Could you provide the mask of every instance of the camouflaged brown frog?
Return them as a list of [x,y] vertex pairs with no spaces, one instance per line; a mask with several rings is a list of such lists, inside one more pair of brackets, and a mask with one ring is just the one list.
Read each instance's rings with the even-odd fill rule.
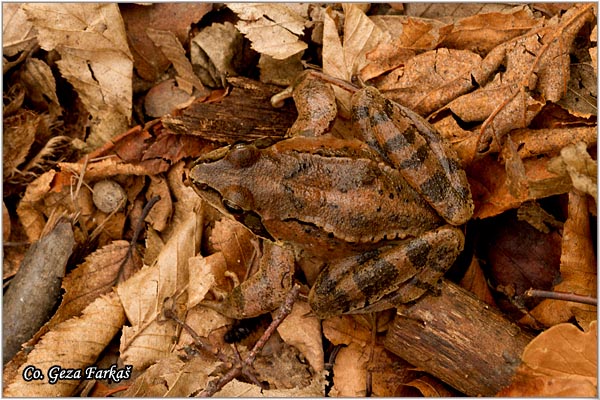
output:
[[[273,310],[291,284],[295,255],[310,255],[323,261],[324,266],[313,285],[308,297],[314,314],[322,318],[338,314],[377,311],[416,300],[435,285],[463,249],[464,235],[457,227],[469,220],[473,212],[473,203],[465,172],[460,167],[454,152],[429,123],[410,110],[384,98],[374,87],[364,87],[352,95],[352,111],[356,138],[342,139],[321,133],[323,124],[319,121],[319,132],[303,128],[300,134],[268,146],[253,144],[237,144],[198,160],[191,170],[190,177],[198,194],[225,214],[241,222],[256,234],[276,244],[268,247],[259,272],[236,288],[221,302],[212,302],[211,305],[232,318],[246,318]],[[330,93],[331,87],[317,79],[307,79],[297,85],[317,96]],[[319,104],[304,101],[311,109],[308,115],[336,115]]]

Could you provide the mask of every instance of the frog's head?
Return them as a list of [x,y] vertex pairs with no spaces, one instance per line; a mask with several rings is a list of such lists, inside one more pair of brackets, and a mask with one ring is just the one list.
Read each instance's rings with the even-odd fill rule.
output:
[[194,189],[198,195],[225,215],[240,222],[257,235],[272,240],[273,239],[262,223],[261,216],[256,212],[255,203],[255,188],[261,184],[260,180],[267,178],[257,170],[257,164],[261,157],[260,151],[255,145],[239,143],[234,145],[218,149],[197,160],[191,168],[190,177]]

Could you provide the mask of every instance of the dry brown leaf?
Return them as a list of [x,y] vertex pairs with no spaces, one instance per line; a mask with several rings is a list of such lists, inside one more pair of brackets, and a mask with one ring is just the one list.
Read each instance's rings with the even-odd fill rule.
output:
[[568,176],[554,173],[548,171],[549,158],[545,157],[533,158],[523,160],[523,164],[528,181],[529,193],[525,196],[519,198],[512,196],[508,188],[505,167],[493,158],[488,156],[470,165],[468,169],[468,177],[475,204],[475,210],[473,218],[478,218],[482,219],[497,215],[509,209],[516,208],[525,201],[538,199],[568,192],[573,187]]
[[[344,4],[345,15],[343,31],[343,44],[338,32],[338,28],[329,8],[324,16],[323,49],[323,72],[327,75],[347,81],[351,81],[353,76],[357,75],[367,63],[366,54],[382,42],[389,40],[389,34],[382,32],[355,4]],[[349,116],[350,104],[350,94],[337,87],[333,87],[342,112]]]
[[333,373],[334,385],[331,391],[331,395],[335,397],[362,397],[366,396],[366,388],[367,366],[369,360],[370,350],[367,346],[362,346],[352,341],[347,347],[341,348],[337,355],[333,369]]
[[[10,240],[11,226],[11,220],[9,212],[5,204],[4,200],[3,199],[2,210],[2,238],[4,243],[5,243]],[[6,280],[6,276],[2,276],[5,278]]]
[[585,63],[571,65],[571,74],[566,94],[557,104],[568,110],[570,114],[583,118],[589,118],[597,115],[597,76],[592,65]]
[[2,39],[3,55],[10,57],[14,56],[20,52],[31,48],[37,41],[33,27],[30,21],[27,20],[27,17],[23,9],[23,3],[2,3],[2,10],[3,18]]
[[[561,273],[562,281],[553,287],[555,291],[579,294],[579,295],[597,297],[597,266],[590,231],[589,217],[586,196],[579,192],[575,191],[569,193],[569,199],[568,218],[564,226],[561,259]],[[529,313],[546,326],[551,326],[568,320],[575,315],[580,324],[587,323],[596,318],[596,307],[578,303],[545,299]]]
[[159,163],[155,164],[149,163],[136,163],[136,164],[120,162],[116,157],[112,157],[87,164],[85,171],[83,171],[83,163],[72,163],[62,162],[58,163],[58,167],[63,171],[70,174],[80,174],[84,172],[86,180],[92,182],[103,179],[111,178],[117,175],[134,175],[138,176],[153,175],[163,172],[167,169],[167,164]]
[[[231,319],[225,317],[216,311],[206,307],[199,306],[191,309],[186,316],[185,323],[193,329],[199,336],[212,339],[212,335],[219,336],[217,340],[222,339],[223,328],[226,327],[231,326]],[[194,340],[186,329],[181,333],[178,344],[178,347],[193,345]],[[225,343],[219,342],[219,346],[225,346]]]
[[556,154],[566,147],[580,141],[585,143],[588,148],[597,142],[597,128],[595,127],[578,127],[547,129],[520,129],[511,132],[511,137],[517,146],[519,155],[522,159],[539,156],[545,154]]
[[157,363],[151,366],[135,380],[123,394],[124,397],[188,397],[204,388],[208,381],[208,375],[216,368],[216,363],[208,360],[203,357],[196,357],[187,362],[181,361],[177,355],[172,354],[159,360]]
[[[446,107],[465,121],[484,121],[480,129],[481,135],[478,152],[483,153],[489,151],[492,140],[499,140],[512,129],[528,126],[532,119],[540,111],[546,100],[556,102],[565,94],[570,73],[569,51],[579,29],[593,18],[590,5],[573,6],[561,19],[541,28],[535,28],[523,35],[498,46],[491,51],[477,68],[472,71],[473,78],[483,87],[473,92],[459,97]],[[501,65],[505,66],[507,72],[496,74],[491,78]],[[543,98],[539,99],[535,92],[542,94]]]
[[301,8],[285,4],[267,3],[228,3],[227,6],[237,14],[240,19],[236,25],[239,31],[247,37],[252,43],[252,48],[259,53],[268,55],[276,59],[281,60],[289,57],[306,49],[307,45],[298,38],[304,33],[304,25],[307,18],[307,3]]
[[258,240],[255,235],[240,223],[227,218],[223,218],[216,222],[210,237],[209,242],[214,251],[221,252],[226,261],[228,271],[232,272],[242,281],[248,277],[253,267],[257,267],[260,257]]
[[583,142],[579,142],[563,148],[559,157],[553,159],[548,167],[549,171],[564,174],[565,170],[569,175],[573,183],[573,187],[592,196],[597,202],[597,161],[592,159],[590,155],[587,151],[587,145]]
[[441,46],[456,49],[463,49],[472,51],[482,55],[487,54],[490,50],[506,41],[525,33],[532,28],[541,24],[543,20],[535,18],[530,8],[524,5],[520,5],[508,10],[502,10],[502,12],[494,12],[478,13],[474,15],[459,19],[454,23],[452,31],[445,37]]
[[324,396],[326,380],[320,374],[312,380],[310,385],[305,387],[290,389],[281,389],[263,390],[255,384],[250,384],[234,380],[225,385],[222,390],[216,393],[213,397],[220,398],[224,397],[228,398],[247,397],[271,397],[290,398],[307,397],[320,398]]
[[160,196],[160,200],[153,207],[145,220],[152,225],[154,229],[160,232],[165,230],[173,214],[173,206],[170,191],[166,180],[160,176],[150,176],[150,184],[146,193],[147,200],[149,200],[155,196]]
[[24,228],[28,238],[32,242],[38,240],[46,223],[43,212],[38,208],[41,208],[39,204],[50,190],[56,171],[50,170],[39,177],[34,181],[28,185],[24,195],[17,208],[17,214]]
[[34,142],[38,126],[41,122],[42,117],[30,111],[24,111],[14,116],[5,118],[3,122],[3,155],[2,159],[3,165],[3,176],[5,180],[18,173],[17,167],[25,161],[31,147]]
[[597,397],[597,321],[593,321],[585,332],[581,332],[578,328],[571,324],[566,323],[557,325],[542,333],[526,346],[522,356],[523,364],[519,369],[511,385],[497,395],[502,396],[514,396],[521,397],[525,396],[548,397]]
[[409,60],[401,67],[393,71],[376,86],[383,92],[385,96],[409,108],[422,115],[427,115],[445,105],[452,100],[472,89],[471,70],[481,62],[481,58],[476,54],[469,51],[448,49],[438,49],[421,54]]
[[97,250],[88,256],[85,261],[67,275],[63,280],[62,287],[65,292],[59,308],[48,324],[49,328],[70,318],[79,316],[84,309],[97,298],[112,291],[113,286],[119,273],[119,268],[129,249],[129,243],[123,240],[119,240]]
[[510,4],[494,3],[484,3],[475,2],[471,3],[410,3],[406,5],[406,15],[417,16],[423,18],[433,18],[452,21],[456,19],[464,18],[469,16],[483,13],[502,12],[510,12],[514,6]]
[[21,81],[27,89],[29,100],[33,102],[37,105],[42,105],[42,109],[48,109],[52,122],[63,113],[56,92],[56,85],[54,77],[50,68],[45,62],[35,58],[28,58],[25,62],[20,75]]
[[430,376],[426,375],[405,384],[408,386],[418,389],[421,394],[425,397],[457,397],[456,393],[448,389],[441,381],[437,380]]
[[394,70],[395,68],[400,67],[420,50],[433,50],[445,37],[452,29],[451,25],[446,24],[439,21],[405,16],[373,16],[369,18],[384,32],[387,32],[393,40],[377,44],[374,49],[367,53],[366,57],[369,63],[360,70],[360,76],[365,81],[379,76],[383,73]]
[[173,65],[177,73],[176,79],[179,87],[187,93],[191,95],[195,87],[199,91],[204,92],[204,87],[199,79],[194,72],[192,65],[185,55],[185,50],[173,32],[148,28],[147,33],[150,38],[153,42]]
[[243,51],[243,37],[230,21],[222,24],[214,23],[210,26],[203,29],[191,40],[190,46],[190,57],[192,65],[194,65],[201,81],[206,85],[210,87],[227,87],[226,78],[230,76],[237,76],[241,55]]
[[367,345],[371,340],[371,334],[370,330],[359,324],[353,316],[347,315],[343,315],[338,317],[329,318],[323,321],[323,333],[326,338],[335,345],[343,344],[348,345],[353,342],[355,342],[362,346]]
[[[592,46],[589,50],[590,55],[591,59],[591,63],[593,67],[595,75],[597,76],[598,74],[597,57],[597,53],[598,51],[597,46]],[[590,35],[590,41],[592,42],[596,42],[596,44],[598,39],[597,28],[597,24],[593,29]]]
[[315,316],[309,316],[311,309],[307,302],[295,301],[292,311],[280,325],[277,330],[283,340],[288,344],[297,348],[305,357],[316,372],[323,372],[324,364],[324,354],[323,350],[321,326],[320,322]]
[[215,276],[219,275],[219,271],[224,271],[226,267],[224,258],[222,253],[216,253],[206,257],[197,256],[192,257],[188,260],[190,273],[189,278],[188,293],[187,308],[190,310],[201,302],[205,297],[208,292],[215,284]]
[[161,314],[166,300],[170,299],[176,312],[184,312],[187,299],[186,288],[189,283],[189,267],[188,260],[196,254],[198,239],[201,232],[198,226],[198,215],[193,212],[188,212],[181,221],[174,221],[173,233],[165,245],[153,266],[144,268],[116,289],[132,327],[124,327],[120,346],[121,356],[125,363],[134,365],[135,368],[142,369],[169,354],[174,344],[173,338],[177,330],[177,325],[172,321],[162,319]]
[[181,43],[187,44],[192,25],[200,21],[202,17],[213,9],[213,4],[201,2],[187,3],[148,3],[144,4],[120,3],[119,7],[125,23],[130,48],[133,54],[135,70],[142,79],[151,82],[156,82],[167,69],[170,63],[153,44],[146,31],[148,27],[158,30],[164,30],[173,32]]
[[528,181],[522,159],[518,156],[517,148],[510,136],[507,136],[502,149],[502,156],[504,160],[507,180],[506,183],[509,191],[512,196],[516,198],[527,197],[529,190],[528,185]]
[[39,32],[38,39],[42,48],[48,51],[57,50],[62,57],[57,63],[61,73],[74,87],[92,117],[91,134],[86,143],[93,148],[99,147],[111,138],[127,129],[131,118],[132,102],[132,75],[133,61],[128,46],[123,22],[117,5],[113,3],[29,3],[23,7],[27,15]]
[[469,267],[463,276],[460,282],[459,281],[460,286],[468,290],[481,300],[488,304],[495,306],[495,302],[490,290],[488,283],[480,265],[477,257],[472,257]]
[[[58,380],[55,384],[50,384],[49,377],[46,373],[52,366],[58,365],[63,368],[84,369],[94,364],[100,354],[121,328],[125,322],[125,316],[121,305],[116,295],[112,294],[100,297],[85,309],[80,317],[70,319],[54,327],[50,332],[46,334],[29,354],[25,363],[19,368],[19,372],[15,380],[5,387],[3,396],[14,397],[59,397],[72,396],[79,383],[79,380]],[[46,379],[27,382],[23,380],[23,370],[30,364],[43,371]]]

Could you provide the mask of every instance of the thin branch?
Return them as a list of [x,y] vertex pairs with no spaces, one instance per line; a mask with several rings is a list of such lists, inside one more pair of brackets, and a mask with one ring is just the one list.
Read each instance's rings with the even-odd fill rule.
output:
[[542,298],[574,302],[596,306],[597,306],[597,298],[589,296],[578,295],[573,293],[550,291],[542,290],[530,289],[525,292],[525,295],[531,297]]

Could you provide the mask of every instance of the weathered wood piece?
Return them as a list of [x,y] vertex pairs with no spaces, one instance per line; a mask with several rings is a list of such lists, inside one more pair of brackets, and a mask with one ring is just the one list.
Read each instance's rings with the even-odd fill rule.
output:
[[385,347],[417,367],[432,374],[460,391],[470,396],[493,396],[510,383],[511,379],[520,363],[520,358],[523,350],[533,337],[508,320],[500,313],[478,299],[469,292],[450,282],[442,280],[439,293],[427,295],[414,304],[399,308],[394,322],[385,339]]
[[247,141],[267,137],[283,137],[297,118],[297,114],[293,101],[289,99],[282,108],[274,108],[270,102],[270,98],[283,89],[244,78],[230,78],[229,81],[232,85],[230,93],[221,100],[214,102],[195,102],[177,114],[167,116],[162,118],[163,125],[176,134],[198,135],[205,139],[227,143],[231,143],[241,140]]

